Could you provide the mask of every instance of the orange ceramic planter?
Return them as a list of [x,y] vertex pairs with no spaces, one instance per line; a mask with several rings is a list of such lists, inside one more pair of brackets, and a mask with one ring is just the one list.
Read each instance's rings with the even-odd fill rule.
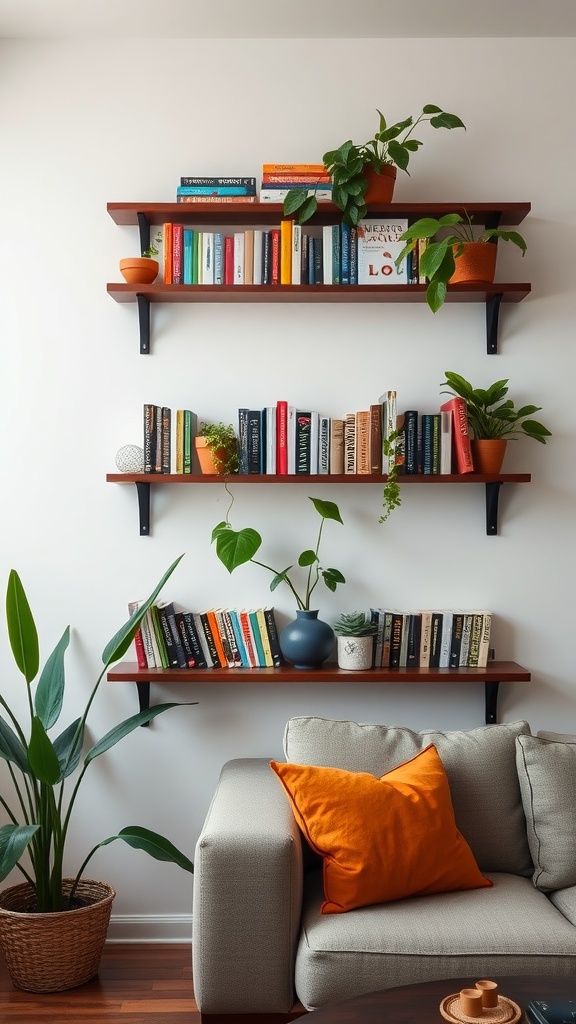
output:
[[370,165],[365,168],[364,173],[367,183],[367,189],[365,197],[366,206],[390,203],[392,201],[397,173],[396,166],[389,164],[384,164],[379,174]]
[[[208,446],[206,438],[202,437],[197,437],[194,441],[201,473],[207,475],[223,475],[222,469],[217,467],[212,450]],[[227,453],[222,449],[216,449],[216,455],[217,459],[221,460],[225,459]],[[220,461],[220,467],[223,462]]]
[[144,257],[138,258],[126,258],[119,261],[119,268],[126,282],[130,284],[148,284],[154,282],[159,272],[159,263],[155,260]]
[[500,438],[498,439],[482,439],[471,441],[474,469],[477,473],[490,475],[497,474],[501,471],[507,445],[507,438]]
[[494,283],[497,249],[496,245],[489,242],[465,242],[462,254],[455,259],[456,270],[449,282],[450,284],[463,283]]

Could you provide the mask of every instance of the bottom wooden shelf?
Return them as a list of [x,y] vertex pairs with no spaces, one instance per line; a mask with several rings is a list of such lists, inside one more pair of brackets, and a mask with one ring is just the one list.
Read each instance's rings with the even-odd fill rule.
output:
[[395,669],[375,668],[357,671],[341,670],[336,664],[326,663],[316,670],[299,670],[287,664],[277,668],[191,669],[139,669],[136,662],[120,662],[108,671],[107,680],[111,682],[134,682],[137,686],[141,711],[150,706],[150,684],[182,683],[189,684],[232,683],[236,685],[247,683],[275,684],[294,683],[361,683],[386,684],[485,683],[485,724],[495,724],[497,720],[497,706],[499,682],[530,682],[531,673],[516,662],[493,660],[484,668],[403,668]]

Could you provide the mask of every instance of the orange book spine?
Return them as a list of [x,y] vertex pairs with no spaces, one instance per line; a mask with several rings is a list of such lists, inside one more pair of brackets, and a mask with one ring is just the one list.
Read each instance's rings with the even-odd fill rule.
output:
[[370,458],[370,410],[361,410],[356,413],[356,473],[365,475],[371,473]]
[[315,173],[326,174],[326,167],[322,164],[297,164],[299,163],[286,164],[264,163],[262,167],[263,174],[280,174],[295,173],[306,174]]
[[228,659],[224,651],[217,620],[214,610],[208,610],[206,614],[217,652],[222,667],[228,667]]
[[172,222],[166,222],[163,226],[163,258],[164,262],[163,271],[164,284],[172,284]]
[[292,278],[292,220],[286,219],[282,219],[280,226],[280,282],[282,285],[291,284]]

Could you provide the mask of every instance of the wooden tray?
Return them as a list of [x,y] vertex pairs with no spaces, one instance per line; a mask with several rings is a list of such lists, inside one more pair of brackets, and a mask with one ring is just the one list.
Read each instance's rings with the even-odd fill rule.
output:
[[443,1017],[452,1024],[516,1024],[522,1019],[522,1010],[515,1002],[499,994],[497,1007],[483,1009],[482,1015],[478,1017],[470,1017],[463,1014],[460,1008],[460,992],[444,997],[440,1005],[440,1011]]

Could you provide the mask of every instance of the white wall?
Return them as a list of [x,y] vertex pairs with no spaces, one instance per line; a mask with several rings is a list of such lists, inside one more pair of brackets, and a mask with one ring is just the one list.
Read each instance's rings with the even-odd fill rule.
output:
[[[573,650],[575,367],[573,91],[575,40],[494,40],[154,41],[1,43],[0,134],[1,254],[0,433],[3,438],[0,580],[18,568],[39,623],[45,654],[68,622],[75,627],[69,662],[70,718],[83,704],[105,643],[124,619],[128,600],[145,596],[177,553],[187,553],[163,595],[189,607],[262,604],[269,599],[269,575],[251,565],[229,577],[209,545],[211,528],[224,517],[228,498],[217,487],[160,489],[153,494],[153,537],[138,537],[135,489],[105,484],[120,445],[140,441],[142,402],[194,408],[202,419],[235,421],[238,406],[264,406],[280,398],[336,416],[369,405],[388,387],[398,388],[401,406],[435,410],[445,369],[457,370],[480,386],[510,376],[512,397],[520,403],[535,401],[554,436],[546,448],[525,439],[509,445],[506,470],[532,473],[532,484],[502,488],[500,536],[485,536],[483,488],[405,488],[402,508],[380,527],[380,488],[314,487],[313,492],[339,502],[345,525],[327,524],[323,557],[348,577],[346,588],[318,596],[323,618],[374,604],[491,607],[495,613],[494,641],[498,658],[516,660],[532,671],[532,683],[502,685],[501,719],[528,719],[533,728],[575,730]],[[422,132],[423,148],[396,187],[397,200],[531,201],[532,213],[522,227],[529,246],[524,262],[511,246],[499,253],[499,278],[533,281],[531,297],[502,311],[499,356],[486,356],[483,306],[447,305],[434,317],[425,305],[164,305],[153,310],[153,355],[138,356],[136,306],[115,304],[106,294],[106,281],[119,280],[118,258],[138,252],[137,230],[117,227],[106,213],[106,201],[172,201],[181,174],[259,174],[263,161],[313,161],[351,135],[358,141],[374,133],[377,106],[394,119],[416,113],[430,101],[462,116],[468,132]],[[283,725],[291,715],[315,714],[426,727],[474,727],[483,723],[482,686],[374,686],[340,686],[178,685],[153,692],[153,700],[199,700],[198,707],[172,711],[95,763],[77,819],[70,868],[93,842],[134,822],[165,832],[191,854],[223,761],[238,755],[280,756]],[[99,853],[91,870],[117,884],[116,936],[184,938],[189,935],[190,877],[117,844]],[[280,488],[235,488],[234,526],[252,525],[263,533],[268,561],[284,566],[315,539],[317,520],[304,487]],[[135,689],[104,685],[91,720],[95,737],[137,708]],[[0,692],[14,701],[23,691],[2,641]],[[293,613],[290,593],[273,595],[281,620]]]

